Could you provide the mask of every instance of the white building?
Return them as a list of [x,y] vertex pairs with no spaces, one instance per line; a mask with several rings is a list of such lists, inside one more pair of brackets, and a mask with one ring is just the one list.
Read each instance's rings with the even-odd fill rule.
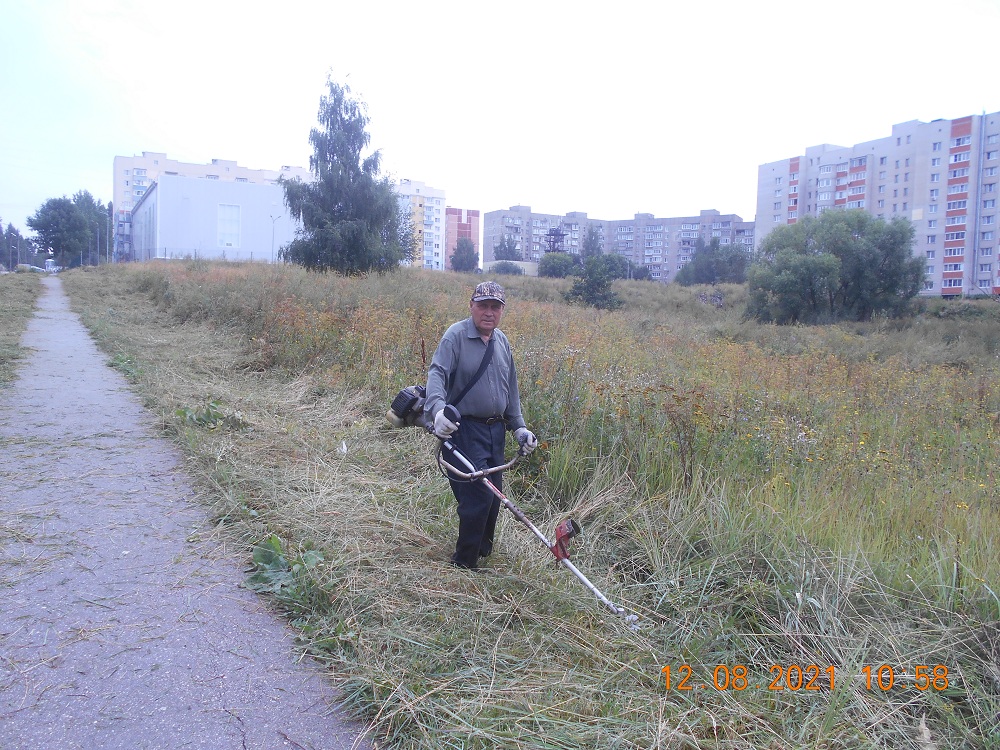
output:
[[136,260],[183,258],[198,258],[274,262],[281,247],[293,239],[296,225],[284,204],[284,190],[280,185],[206,179],[164,173],[147,187],[131,210],[131,256]]
[[246,183],[260,185],[276,185],[279,178],[293,179],[297,177],[305,181],[312,181],[313,177],[309,170],[301,167],[283,166],[278,170],[250,169],[239,165],[234,161],[213,158],[210,164],[193,164],[167,158],[166,153],[152,152],[143,152],[140,156],[116,156],[114,160],[113,201],[115,212],[115,253],[117,258],[128,259],[133,257],[131,240],[132,212],[144,195],[161,176],[177,176],[224,182]]
[[396,189],[402,209],[409,212],[414,228],[417,257],[413,265],[434,270],[444,270],[447,266],[447,255],[451,252],[446,245],[446,216],[445,191],[429,187],[422,182],[406,179],[401,179]]

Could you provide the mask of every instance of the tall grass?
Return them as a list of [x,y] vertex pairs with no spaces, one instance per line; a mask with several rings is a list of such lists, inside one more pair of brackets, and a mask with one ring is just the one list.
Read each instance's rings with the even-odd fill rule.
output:
[[[510,519],[505,519],[497,556],[484,576],[469,576],[444,566],[454,536],[453,499],[431,467],[431,438],[385,427],[380,417],[398,388],[424,380],[427,362],[445,326],[465,315],[474,278],[416,271],[354,279],[306,274],[294,268],[189,263],[105,268],[66,276],[74,300],[117,361],[128,361],[143,392],[186,446],[218,500],[218,516],[252,544],[276,533],[298,579],[277,590],[310,648],[346,678],[346,701],[397,747],[846,747],[999,747],[1000,719],[1000,485],[994,471],[1000,412],[992,304],[928,305],[916,319],[818,328],[758,326],[742,319],[743,289],[725,286],[719,307],[695,289],[622,282],[623,312],[605,313],[562,304],[563,283],[515,276],[506,281],[510,302],[502,326],[514,344],[526,417],[544,445],[507,479],[516,500],[545,529],[571,513],[587,530],[575,555],[597,584],[643,618],[639,634],[612,620]],[[773,667],[836,667],[834,690],[768,689]],[[746,664],[746,689],[665,689],[662,667],[688,665],[698,686]],[[220,430],[174,416],[212,400],[228,417]],[[924,665],[948,667],[949,683],[916,690]],[[882,691],[862,669],[892,666],[897,683]]]

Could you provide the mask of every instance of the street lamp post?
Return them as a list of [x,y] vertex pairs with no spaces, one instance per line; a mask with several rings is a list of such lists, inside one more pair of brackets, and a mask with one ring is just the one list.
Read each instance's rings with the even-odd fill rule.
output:
[[275,260],[274,252],[275,236],[275,231],[276,221],[280,218],[280,214],[277,216],[271,215],[270,217],[272,221],[272,231],[271,254],[271,263],[274,264]]

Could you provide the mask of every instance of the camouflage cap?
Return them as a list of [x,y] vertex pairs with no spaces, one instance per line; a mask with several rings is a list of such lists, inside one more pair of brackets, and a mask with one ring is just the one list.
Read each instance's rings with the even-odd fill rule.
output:
[[506,302],[504,289],[498,283],[491,281],[479,283],[475,288],[471,299],[472,303],[485,300],[496,300],[505,305]]

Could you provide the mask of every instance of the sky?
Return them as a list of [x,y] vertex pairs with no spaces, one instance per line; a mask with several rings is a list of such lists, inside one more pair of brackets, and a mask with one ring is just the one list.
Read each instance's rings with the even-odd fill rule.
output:
[[452,2],[199,0],[159,2],[107,0],[0,0],[0,219],[27,232],[26,221],[48,199],[87,190],[104,203],[112,199],[113,158],[157,151],[177,160],[205,164],[218,157],[256,170],[309,165],[309,137],[329,75],[367,105],[371,146],[381,152],[383,173],[443,189],[447,205],[489,212],[520,204],[550,215],[580,210],[597,219],[626,219],[641,211],[663,217],[693,215],[706,208],[754,219],[758,165],[805,153],[806,147],[826,143],[844,146],[890,136],[892,124],[1000,111],[1000,0],[844,0],[838,3],[797,0],[673,0]]

